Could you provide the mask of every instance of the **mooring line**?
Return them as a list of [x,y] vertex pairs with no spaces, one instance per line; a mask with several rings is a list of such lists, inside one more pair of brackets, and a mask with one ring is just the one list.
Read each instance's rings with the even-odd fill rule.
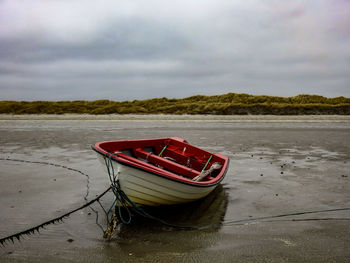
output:
[[62,222],[65,217],[67,217],[73,213],[78,211],[89,206],[100,199],[103,196],[112,188],[110,186],[109,188],[95,198],[81,206],[64,214],[60,216],[45,222],[33,227],[23,231],[17,233],[0,239],[0,245],[5,245],[6,241],[10,241],[14,244],[14,239],[16,239],[20,241],[21,236],[26,235],[34,234],[36,230],[39,234],[39,230],[45,226],[52,224],[59,223],[57,222]]
[[90,176],[80,170],[62,165],[49,162],[37,161],[31,161],[27,160],[10,158],[9,157],[7,158],[0,158],[0,160],[7,161],[20,162],[24,163],[37,164],[48,165],[56,167],[64,168],[65,169],[79,173],[84,176],[85,176],[87,180],[86,189],[86,193],[83,200],[88,201],[88,197],[90,188]]
[[97,201],[111,189],[111,186],[101,194],[94,199],[88,202],[88,198],[90,186],[89,187],[90,181],[90,176],[87,174],[77,169],[58,164],[53,163],[49,162],[37,161],[32,161],[20,159],[8,158],[10,157],[4,158],[0,158],[0,160],[5,161],[20,162],[24,163],[37,164],[48,165],[63,168],[72,171],[77,172],[83,175],[87,178],[86,191],[86,195],[85,193],[84,199],[86,203],[84,205],[56,218],[49,220],[36,226],[14,234],[0,239],[0,245],[5,245],[6,241],[10,241],[14,242],[14,239],[20,240],[21,236],[26,235],[34,234],[36,230],[38,233],[40,229],[47,225],[57,223],[63,221],[63,218],[67,217],[71,214],[84,208],[89,206],[89,207],[96,215],[96,223],[101,229],[104,233],[103,227],[99,224],[98,219],[98,212],[92,207],[90,205]]
[[[63,221],[64,218],[67,217],[73,213],[89,206],[95,202],[99,203],[105,212],[107,219],[107,224],[110,223],[108,219],[108,215],[110,211],[106,212],[99,200],[111,189],[117,198],[115,199],[120,201],[122,206],[128,210],[128,203],[134,212],[146,218],[154,220],[164,225],[178,229],[197,230],[207,229],[215,227],[238,225],[246,224],[250,222],[267,222],[290,221],[310,221],[350,220],[350,218],[314,218],[282,220],[270,220],[272,219],[311,214],[332,212],[341,211],[346,211],[350,210],[350,207],[308,211],[288,213],[270,216],[259,217],[236,220],[229,220],[216,224],[211,224],[200,226],[180,225],[168,223],[162,219],[150,215],[141,208],[136,206],[120,188],[116,175],[114,173],[114,169],[110,159],[108,159],[111,163],[106,163],[109,176],[111,180],[111,186],[95,198],[87,202],[88,188],[87,190],[87,194],[84,198],[86,202],[85,204],[60,216],[50,220],[31,228],[6,237],[0,239],[0,245],[4,245],[8,241],[14,242],[16,238],[19,242],[22,235],[27,235],[34,234],[36,230],[38,233],[40,229],[47,225]],[[29,161],[17,159],[5,158],[0,158],[0,160],[14,161],[19,162],[45,164],[63,168],[81,173],[89,178],[88,175],[76,169],[67,167],[65,166],[46,162],[34,161]],[[103,232],[105,232],[102,226],[98,222],[98,212],[91,207],[90,207],[96,214],[96,223],[99,225]],[[131,214],[129,214],[130,218],[126,224],[131,222]]]
[[[207,229],[215,227],[235,225],[245,223],[252,222],[256,221],[267,222],[266,220],[271,219],[282,218],[292,216],[297,216],[301,215],[321,213],[341,211],[346,211],[350,210],[350,207],[319,210],[306,211],[289,213],[281,214],[277,215],[242,219],[236,220],[230,220],[224,221],[218,224],[211,224],[199,226],[187,225],[183,225],[173,224],[166,221],[160,218],[151,215],[132,201],[130,199],[120,187],[117,174],[114,173],[115,169],[114,169],[112,161],[112,156],[116,154],[110,154],[108,158],[105,159],[105,162],[111,185],[111,188],[116,198],[120,204],[117,208],[124,207],[129,211],[129,207],[136,213],[146,218],[151,219],[160,223],[167,226],[179,229],[190,230],[198,230]],[[125,224],[129,224],[131,221],[131,215],[128,222],[124,222],[123,217],[121,217],[121,221]],[[120,217],[122,213],[119,211]],[[108,218],[108,212],[107,215],[107,220]]]
[[[228,226],[237,224],[241,223],[245,223],[257,221],[264,222],[270,222],[265,220],[269,219],[284,218],[282,217],[296,216],[309,214],[324,213],[342,211],[349,211],[350,207],[346,207],[344,208],[339,208],[320,210],[304,211],[300,212],[288,213],[277,215],[260,217],[250,218],[237,220],[233,220],[225,221],[221,224],[224,226]],[[315,221],[320,220],[320,219],[313,218],[308,221]],[[301,220],[305,221],[308,219],[303,219]],[[296,219],[292,221],[299,221]],[[333,219],[328,219],[331,220],[335,220]]]
[[[167,224],[168,226],[176,228],[194,230],[201,230],[224,226],[245,225],[256,222],[266,223],[283,222],[292,222],[315,221],[345,221],[350,220],[350,216],[349,218],[308,218],[294,219],[296,218],[291,219],[271,220],[274,219],[286,217],[302,215],[309,214],[323,213],[341,211],[346,211],[350,210],[350,208],[337,208],[335,209],[320,210],[310,211],[306,211],[293,213],[289,213],[262,217],[248,218],[236,220],[229,220],[221,222],[222,223],[204,225],[200,226],[180,226]],[[162,223],[161,221],[157,220],[158,221]],[[150,218],[153,219],[155,218]]]

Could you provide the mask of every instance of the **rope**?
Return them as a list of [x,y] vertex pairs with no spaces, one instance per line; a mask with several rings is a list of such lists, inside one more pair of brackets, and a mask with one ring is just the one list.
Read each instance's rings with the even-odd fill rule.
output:
[[[332,212],[341,211],[346,211],[350,210],[350,208],[340,208],[321,210],[306,211],[300,212],[288,213],[270,216],[251,218],[235,220],[231,220],[225,221],[219,224],[211,224],[200,226],[183,225],[173,224],[166,221],[160,218],[151,215],[132,201],[129,198],[121,188],[118,179],[118,175],[114,174],[115,169],[114,169],[112,161],[112,157],[117,154],[110,154],[108,158],[105,159],[108,173],[111,180],[111,186],[112,190],[116,197],[117,202],[115,202],[122,222],[125,224],[130,224],[131,220],[131,213],[129,207],[136,213],[144,217],[158,222],[162,224],[173,228],[187,230],[198,230],[207,229],[220,226],[227,226],[240,224],[250,222],[258,221],[269,222],[273,221],[263,221],[263,220],[279,218],[309,214]],[[121,215],[121,207],[125,208],[128,212],[128,220],[125,220]],[[307,221],[326,220],[324,219],[320,219],[314,218],[312,219],[296,219],[291,221]],[[336,220],[336,218],[328,218],[327,220]],[[340,220],[350,220],[350,218],[343,218]]]
[[[349,211],[350,209],[350,208],[333,208],[335,209],[316,210],[310,211],[296,212],[292,213],[288,213],[277,215],[261,217],[252,218],[237,220],[225,221],[221,224],[226,226],[233,225],[239,223],[241,223],[253,221],[260,221],[268,219],[280,218],[285,217],[292,216],[296,216],[309,214],[324,213],[328,212],[345,211]],[[312,219],[315,220],[319,220],[317,219]],[[302,219],[305,220],[307,219]]]
[[89,206],[100,199],[103,196],[111,189],[109,186],[109,188],[95,198],[83,205],[60,216],[45,222],[33,227],[23,231],[17,233],[0,239],[0,245],[5,245],[6,241],[10,241],[14,244],[14,239],[16,239],[20,242],[20,239],[23,235],[27,235],[34,234],[36,230],[39,234],[39,230],[44,227],[48,225],[53,224],[60,222],[64,222],[63,221],[64,218],[69,216],[73,213],[78,211]]
[[47,165],[57,167],[62,168],[75,172],[80,173],[80,174],[85,176],[87,180],[86,188],[87,188],[84,198],[85,201],[89,200],[87,198],[89,194],[90,186],[90,176],[80,170],[62,165],[49,162],[37,161],[33,161],[18,159],[11,158],[7,157],[9,158],[0,158],[0,160],[5,161],[20,162],[24,163],[37,164]]
[[[0,245],[4,245],[10,240],[13,244],[15,239],[19,241],[22,236],[33,234],[48,225],[63,222],[63,219],[84,208],[89,207],[96,213],[96,222],[106,235],[109,229],[108,228],[105,232],[102,226],[98,223],[98,212],[93,209],[90,205],[96,202],[98,202],[106,214],[107,223],[109,227],[113,227],[113,231],[109,235],[109,239],[115,233],[116,227],[116,216],[113,214],[110,221],[109,218],[109,214],[116,205],[122,223],[127,224],[131,224],[132,215],[130,209],[143,217],[156,221],[162,224],[173,228],[187,230],[196,230],[207,229],[215,227],[237,225],[250,222],[255,222],[259,221],[266,222],[295,221],[305,221],[338,220],[350,220],[350,218],[312,218],[302,219],[280,220],[272,220],[268,221],[268,219],[272,219],[309,214],[333,212],[340,211],[349,211],[350,207],[308,211],[288,213],[278,215],[225,221],[218,224],[210,224],[201,226],[179,225],[170,223],[160,218],[155,217],[151,215],[131,201],[124,191],[121,190],[118,178],[119,173],[115,173],[112,161],[112,157],[117,156],[117,152],[109,155],[105,160],[111,186],[95,198],[87,202],[87,197],[89,193],[89,188],[87,184],[87,192],[84,198],[86,202],[85,204],[62,215],[33,227],[6,237],[0,239]],[[36,161],[31,161],[7,158],[0,158],[0,160],[50,165],[63,168],[74,171],[86,176],[89,185],[89,176],[79,170],[62,165],[52,163]],[[111,188],[115,196],[115,200],[107,212],[99,201],[103,196],[111,190]],[[127,212],[127,218],[123,217],[122,210],[123,207]]]
[[[162,224],[171,227],[181,229],[185,229],[194,230],[199,228],[195,226],[186,226],[174,224],[169,223],[162,219],[153,216],[146,212],[145,210],[138,206],[132,201],[130,199],[121,188],[119,183],[118,176],[120,174],[115,174],[115,170],[113,165],[112,158],[113,156],[117,156],[117,153],[113,153],[108,156],[105,160],[106,165],[108,174],[110,179],[111,187],[116,199],[116,204],[121,221],[125,224],[130,224],[132,219],[132,215],[130,209],[134,212],[142,216],[143,217],[157,221]],[[122,208],[126,210],[128,215],[126,220],[121,211]],[[108,223],[111,224],[111,222]]]
[[107,189],[101,194],[94,199],[89,202],[87,198],[89,194],[89,189],[90,179],[89,175],[79,170],[63,165],[48,162],[38,161],[33,161],[17,159],[9,158],[0,158],[0,160],[5,161],[19,162],[26,163],[37,164],[48,165],[63,168],[72,171],[77,172],[87,177],[86,193],[84,199],[86,203],[83,205],[60,216],[42,223],[38,225],[20,232],[11,235],[6,237],[0,238],[0,245],[4,245],[7,241],[11,241],[13,244],[15,239],[20,240],[21,236],[34,234],[35,232],[39,232],[40,229],[48,225],[53,224],[64,221],[62,220],[67,217],[73,213],[82,209],[88,206],[96,215],[96,224],[104,231],[103,227],[99,224],[98,219],[98,212],[90,206],[95,202],[99,202],[99,199],[107,193],[111,188],[111,186]]

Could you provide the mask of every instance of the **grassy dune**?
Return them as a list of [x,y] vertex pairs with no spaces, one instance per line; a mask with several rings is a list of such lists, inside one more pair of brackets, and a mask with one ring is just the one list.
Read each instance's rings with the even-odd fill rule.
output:
[[145,100],[123,101],[98,100],[94,101],[34,101],[30,102],[26,101],[0,101],[0,114],[64,114],[68,113],[85,114],[202,114],[225,115],[240,115],[253,114],[262,115],[267,114],[280,115],[331,114],[350,115],[350,98],[341,97],[331,98],[315,95],[300,95],[292,97],[260,96],[245,94],[229,93],[224,95],[208,96],[198,95],[180,99],[157,98]]

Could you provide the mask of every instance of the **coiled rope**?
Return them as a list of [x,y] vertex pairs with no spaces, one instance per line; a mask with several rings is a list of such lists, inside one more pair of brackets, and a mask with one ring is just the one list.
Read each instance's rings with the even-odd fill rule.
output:
[[[113,164],[112,160],[113,156],[117,156],[118,153],[112,153],[107,157],[105,158],[105,162],[108,174],[110,181],[112,191],[116,197],[114,202],[106,214],[108,223],[108,227],[105,233],[104,237],[110,239],[112,238],[116,231],[117,218],[119,218],[123,224],[130,224],[132,220],[132,211],[141,216],[158,222],[162,224],[173,228],[189,230],[195,230],[200,228],[196,226],[186,226],[182,225],[172,224],[160,218],[152,216],[139,206],[136,205],[125,193],[121,188],[118,180],[119,172],[116,173]],[[117,216],[115,211],[111,218],[109,220],[109,215],[113,208],[119,212]],[[127,217],[124,216],[122,210],[127,211]]]

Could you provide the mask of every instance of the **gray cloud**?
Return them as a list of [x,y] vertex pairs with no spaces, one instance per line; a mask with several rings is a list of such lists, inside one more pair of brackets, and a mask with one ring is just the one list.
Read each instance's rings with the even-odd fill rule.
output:
[[1,100],[53,100],[98,99],[130,100],[157,97],[183,97],[198,94],[219,94],[229,92],[290,96],[305,93],[319,94],[327,96],[350,96],[350,32],[350,3],[346,1],[274,1],[195,1],[190,3],[183,1],[171,4],[160,1],[69,1],[0,1],[0,82]]

